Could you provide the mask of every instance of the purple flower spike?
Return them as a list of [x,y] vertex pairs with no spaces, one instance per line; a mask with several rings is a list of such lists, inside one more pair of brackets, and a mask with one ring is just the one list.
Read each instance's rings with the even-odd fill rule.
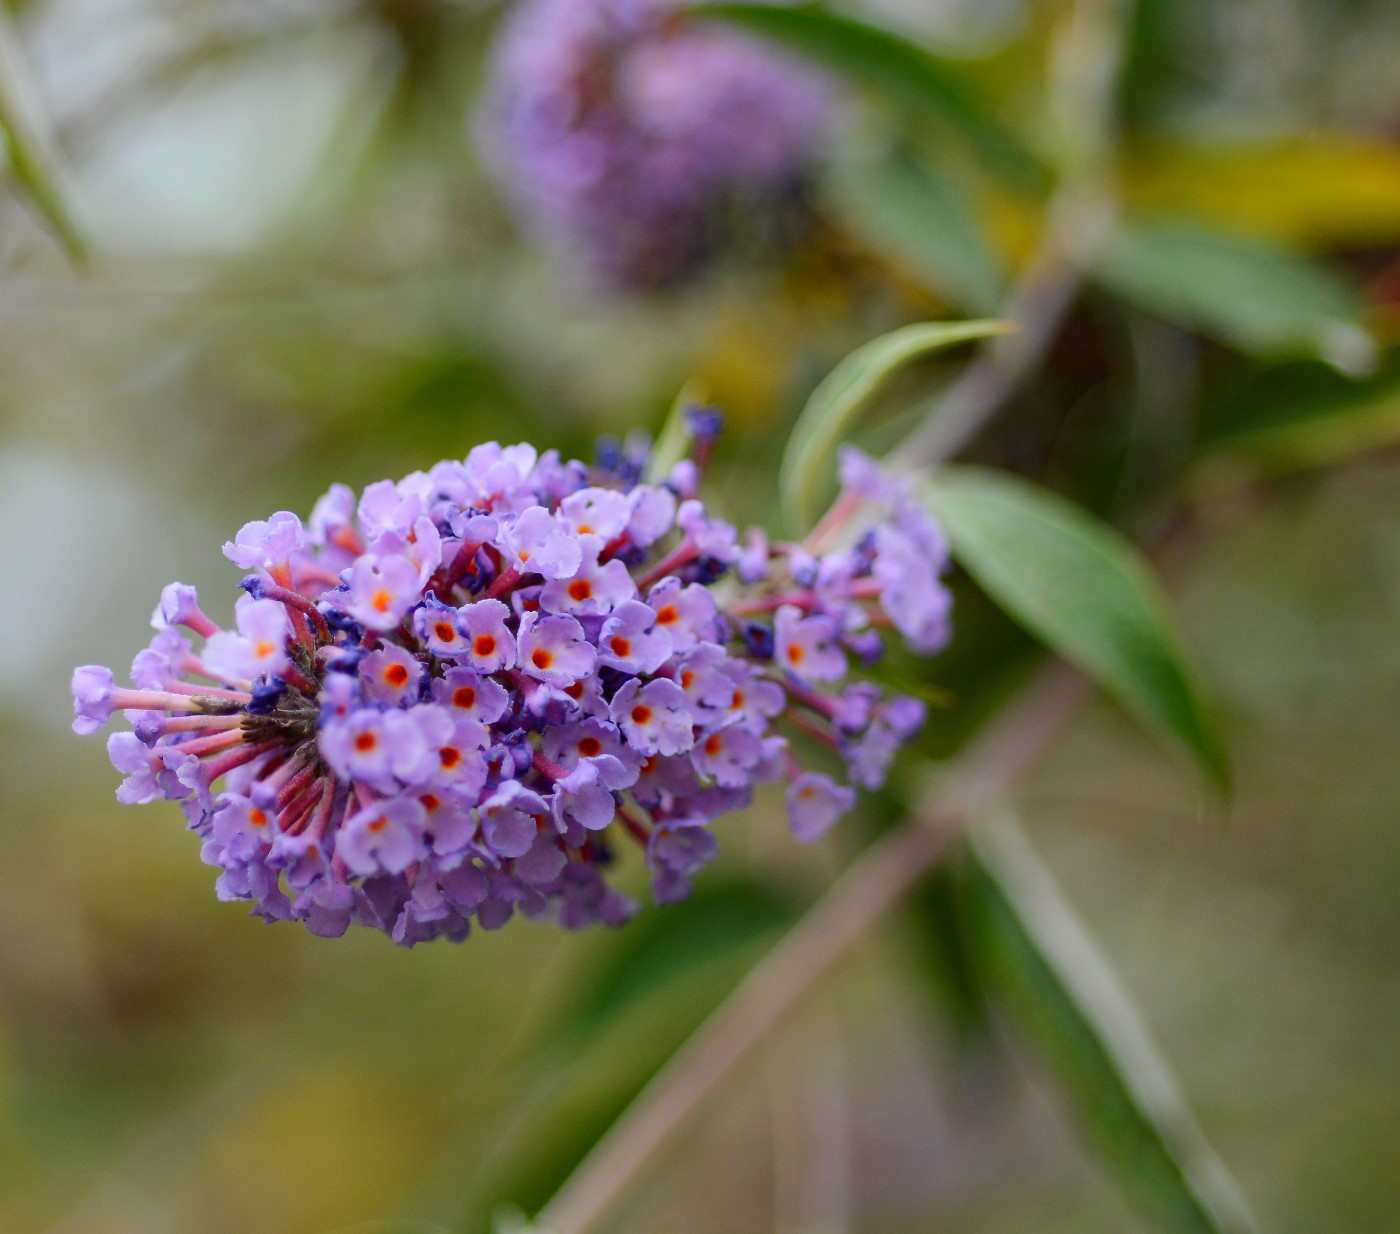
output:
[[[572,927],[625,922],[637,909],[607,881],[618,845],[643,844],[659,904],[682,898],[717,848],[708,823],[750,802],[756,785],[787,779],[792,826],[801,839],[817,839],[854,803],[853,789],[804,768],[779,725],[841,753],[849,783],[876,788],[924,720],[922,703],[844,678],[847,654],[877,656],[892,625],[917,647],[940,643],[948,632],[942,537],[901,485],[860,461],[846,465],[847,490],[827,522],[846,525],[838,538],[825,526],[804,547],[745,536],[739,584],[717,593],[710,585],[740,553],[734,528],[709,514],[694,494],[702,469],[683,461],[662,488],[636,484],[646,459],[614,449],[596,471],[526,445],[484,443],[466,457],[355,493],[337,486],[318,503],[306,529],[289,513],[245,526],[228,551],[247,577],[228,631],[202,613],[192,588],[173,583],[162,593],[153,640],[133,661],[131,689],[99,665],[73,672],[74,729],[87,734],[122,712],[132,724],[108,740],[121,802],[179,801],[223,900],[244,900],[261,920],[295,920],[320,937],[338,937],[354,924],[376,927],[402,946],[500,928],[516,915]],[[824,552],[827,538],[856,546]]]
[[642,289],[673,287],[697,276],[728,250],[783,250],[805,226],[807,186],[831,119],[828,91],[812,70],[732,31],[685,21],[680,0],[527,0],[516,5],[493,50],[491,81],[479,126],[502,181],[525,223],[606,286]]

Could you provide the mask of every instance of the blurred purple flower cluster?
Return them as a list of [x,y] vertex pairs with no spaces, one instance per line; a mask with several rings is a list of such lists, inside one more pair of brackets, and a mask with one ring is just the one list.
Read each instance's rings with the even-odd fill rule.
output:
[[831,122],[831,93],[813,71],[717,24],[689,21],[679,0],[522,0],[507,19],[493,53],[493,70],[479,119],[482,139],[500,179],[528,226],[608,287],[668,289],[695,275],[726,248],[773,249],[790,242],[803,224],[809,173]]
[[[158,633],[132,664],[133,688],[118,687],[110,670],[89,665],[74,672],[75,731],[93,732],[122,710],[134,726],[108,738],[123,803],[178,799],[218,876],[220,898],[251,900],[264,920],[300,919],[316,934],[339,936],[352,922],[380,928],[402,944],[500,926],[517,911],[570,926],[624,921],[636,907],[604,878],[618,842],[642,846],[657,902],[680,899],[717,846],[708,824],[748,803],[756,783],[785,780],[791,824],[799,839],[817,839],[854,803],[854,790],[797,762],[779,722],[843,757],[853,783],[878,787],[897,749],[921,727],[923,705],[858,679],[824,690],[881,653],[881,628],[896,627],[915,648],[932,652],[947,638],[948,594],[938,579],[946,558],[940,534],[899,485],[854,451],[842,458],[843,495],[805,544],[773,542],[712,517],[696,498],[700,469],[687,459],[662,484],[641,483],[638,457],[613,447],[591,468],[527,446],[484,444],[458,460],[356,493],[337,484],[317,504],[307,524],[287,511],[244,526],[223,551],[246,574],[230,630],[205,615],[192,586],[169,584],[152,619]],[[693,421],[702,437],[716,426],[705,414]]]

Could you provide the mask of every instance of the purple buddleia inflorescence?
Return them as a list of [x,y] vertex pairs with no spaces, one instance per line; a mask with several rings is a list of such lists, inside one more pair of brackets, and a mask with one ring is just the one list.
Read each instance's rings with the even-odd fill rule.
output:
[[130,689],[98,665],[74,671],[75,731],[90,734],[122,711],[133,726],[108,738],[122,803],[179,800],[218,877],[219,898],[249,900],[264,920],[297,919],[318,935],[339,936],[352,922],[379,928],[404,944],[499,927],[517,911],[570,926],[624,922],[636,906],[605,879],[618,845],[641,845],[658,903],[680,899],[717,848],[709,823],[749,802],[756,783],[785,781],[793,830],[803,841],[819,838],[854,803],[854,790],[798,763],[785,733],[799,733],[841,756],[854,785],[878,787],[897,751],[923,724],[922,704],[847,675],[851,664],[870,660],[890,627],[925,652],[947,639],[948,594],[938,579],[946,558],[939,531],[896,481],[852,450],[842,460],[843,495],[804,544],[776,542],[711,517],[694,493],[700,470],[688,459],[662,484],[639,483],[635,450],[591,469],[528,446],[488,444],[398,482],[373,483],[359,495],[337,484],[317,504],[307,524],[286,511],[244,526],[223,552],[246,573],[230,630],[205,615],[191,586],[169,584],[152,618],[157,635],[135,659]]
[[804,218],[812,169],[832,120],[831,92],[814,71],[718,23],[687,20],[683,0],[522,0],[509,15],[493,50],[491,80],[479,116],[479,132],[498,177],[528,226],[607,286],[640,289],[672,288],[698,273],[722,251],[736,245],[779,247],[798,233]]

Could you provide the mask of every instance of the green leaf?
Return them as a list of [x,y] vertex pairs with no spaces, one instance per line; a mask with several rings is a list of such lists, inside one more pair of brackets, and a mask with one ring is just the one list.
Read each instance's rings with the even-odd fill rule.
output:
[[960,72],[914,43],[885,28],[856,20],[811,3],[791,6],[756,3],[699,4],[690,12],[723,18],[822,63],[918,117],[934,120],[961,135],[989,168],[1020,187],[1033,190],[1042,187],[1046,177],[1041,163],[1007,130]]
[[742,976],[765,940],[797,919],[799,906],[776,893],[770,884],[747,880],[722,883],[704,880],[690,898],[657,913],[643,914],[614,936],[595,967],[584,973],[565,1020],[522,1070],[519,1115],[511,1129],[496,1140],[486,1158],[475,1162],[462,1217],[505,1204],[517,1205],[526,1212],[537,1212],[651,1078]]
[[993,319],[959,322],[931,322],[912,324],[870,341],[843,359],[813,391],[794,426],[785,450],[780,473],[780,493],[793,528],[809,526],[813,520],[824,473],[837,446],[892,372],[914,359],[956,344],[1008,332],[1013,326]]
[[12,172],[75,263],[84,266],[88,259],[88,246],[69,205],[65,171],[43,109],[38,102],[21,46],[7,10],[0,4],[0,129],[3,133]]
[[1318,361],[1298,361],[1252,373],[1217,396],[1206,408],[1198,448],[1200,455],[1222,455],[1256,464],[1265,471],[1280,471],[1338,463],[1356,455],[1400,440],[1400,348],[1394,348],[1385,355],[1377,372],[1367,379],[1355,380]]
[[608,951],[603,966],[593,974],[570,1016],[570,1028],[588,1034],[648,997],[701,974],[706,968],[726,972],[747,948],[796,920],[796,907],[762,882],[733,882],[700,887],[687,899],[670,907],[666,913],[646,914],[630,924]]
[[926,881],[907,898],[906,915],[925,983],[962,1043],[970,1044],[982,1036],[987,1026],[987,994],[975,951],[975,942],[969,932],[967,861],[943,861],[931,873]]
[[973,313],[989,313],[999,303],[1002,286],[1001,273],[958,185],[926,164],[917,162],[896,148],[853,153],[835,160],[829,168],[828,186],[839,213],[868,246],[898,267],[923,280],[934,293]]
[[970,927],[987,986],[1044,1057],[1075,1108],[1080,1127],[1122,1189],[1160,1229],[1179,1234],[1252,1234],[1256,1227],[1237,1186],[1200,1131],[1129,994],[1014,821],[1008,818],[972,830]]
[[1212,335],[1248,353],[1265,357],[1316,356],[1348,371],[1364,372],[1375,363],[1374,344],[1359,323],[1360,303],[1347,284],[1322,267],[1262,242],[1177,221],[1123,226],[1100,259],[1096,276],[1108,289],[1162,317]]
[[1004,472],[969,466],[949,466],[937,470],[924,487],[927,503],[947,534],[954,556],[986,592],[1031,633],[1094,680],[1140,720],[1179,739],[1222,790],[1228,783],[1228,769],[1220,740],[1197,695],[1162,592],[1139,553],[1121,535],[1069,501]]

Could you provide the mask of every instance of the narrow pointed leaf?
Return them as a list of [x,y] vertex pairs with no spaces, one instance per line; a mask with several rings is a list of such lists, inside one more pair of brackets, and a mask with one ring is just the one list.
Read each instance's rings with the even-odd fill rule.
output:
[[969,466],[949,466],[937,470],[923,488],[930,508],[946,532],[954,556],[985,591],[1033,635],[1084,672],[1141,721],[1172,736],[1191,752],[1216,785],[1225,789],[1229,776],[1221,742],[1196,690],[1162,591],[1136,549],[1117,532],[1069,501],[1004,472]]
[[992,311],[1000,300],[1002,275],[967,202],[956,183],[898,150],[887,149],[858,153],[833,161],[827,183],[838,212],[868,246],[902,270],[909,272],[943,299],[977,314]]
[[891,374],[910,361],[955,344],[1004,333],[1013,327],[995,319],[959,322],[929,322],[910,325],[870,341],[843,359],[813,391],[797,420],[786,446],[780,474],[780,489],[785,510],[794,528],[809,526],[815,514],[826,471],[839,444]]
[[1269,244],[1188,223],[1165,222],[1124,226],[1107,249],[1096,272],[1100,281],[1115,293],[1167,319],[1207,333],[1252,354],[1268,357],[1317,356],[1347,371],[1366,372],[1375,362],[1374,344],[1359,322],[1359,301],[1347,284],[1324,268]]
[[1204,1137],[1130,995],[1012,818],[973,829],[969,927],[989,990],[1042,1055],[1075,1109],[1081,1130],[1124,1192],[1160,1230],[1173,1234],[1252,1234],[1257,1229],[1236,1184]]
[[3,133],[11,172],[76,264],[87,264],[88,246],[68,201],[67,176],[42,107],[38,102],[25,58],[8,12],[0,5],[0,129]]
[[990,168],[1021,188],[1035,189],[1044,185],[1045,168],[1006,128],[960,72],[916,44],[890,30],[851,18],[814,4],[716,3],[697,5],[691,12],[725,19],[821,63],[908,112],[943,125],[960,135]]

